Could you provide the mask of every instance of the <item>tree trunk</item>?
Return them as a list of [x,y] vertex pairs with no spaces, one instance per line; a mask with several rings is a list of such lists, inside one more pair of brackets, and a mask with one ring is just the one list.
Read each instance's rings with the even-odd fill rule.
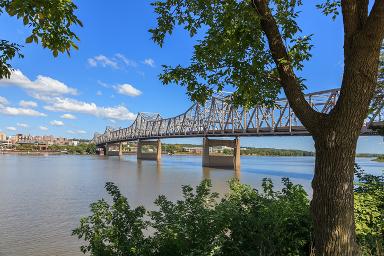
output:
[[326,132],[325,136],[320,138],[315,138],[316,157],[314,178],[312,182],[313,192],[313,198],[311,204],[311,210],[314,223],[315,243],[316,255],[351,256],[358,255],[358,249],[355,240],[354,205],[353,189],[355,150],[358,136],[352,137],[336,138],[334,133],[330,132]]
[[252,0],[257,16],[261,17],[260,24],[267,37],[270,50],[278,71],[281,85],[284,90],[290,105],[301,122],[315,139],[316,156],[315,173],[312,183],[313,191],[313,198],[311,204],[311,210],[314,223],[315,249],[315,254],[319,256],[354,256],[359,254],[355,238],[353,185],[355,153],[358,136],[368,113],[369,105],[377,84],[377,78],[380,46],[384,37],[384,0],[375,0],[368,16],[368,5],[371,1],[363,0],[346,0],[340,1],[343,15],[344,31],[344,72],[340,95],[336,106],[327,114],[317,112],[312,109],[305,100],[302,92],[281,33],[281,29],[270,8],[270,0]]

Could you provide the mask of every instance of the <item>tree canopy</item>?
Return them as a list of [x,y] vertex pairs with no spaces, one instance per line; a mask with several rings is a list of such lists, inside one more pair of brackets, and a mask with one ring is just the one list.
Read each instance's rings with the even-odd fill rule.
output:
[[[40,43],[43,47],[50,49],[55,57],[60,53],[65,53],[70,54],[70,49],[79,49],[75,42],[80,40],[73,30],[74,25],[82,26],[82,23],[75,14],[77,7],[71,0],[0,0],[0,13],[6,13],[17,18],[22,20],[24,25],[31,29],[31,34],[25,40],[26,43]],[[12,68],[10,61],[15,57],[23,58],[21,51],[22,45],[4,39],[0,41],[0,78],[6,77],[10,77]]]
[[[174,67],[164,66],[164,72],[160,77],[165,84],[175,82],[187,87],[191,99],[196,101],[203,102],[215,92],[223,89],[225,85],[233,85],[236,89],[233,100],[235,104],[247,106],[263,103],[271,103],[277,96],[281,87],[276,65],[265,34],[262,30],[261,16],[255,15],[255,10],[252,1],[238,1],[234,0],[222,1],[213,1],[199,0],[195,1],[167,0],[152,3],[158,16],[156,28],[150,30],[154,41],[160,45],[163,45],[166,35],[171,33],[176,25],[182,25],[193,38],[199,30],[204,31],[204,36],[195,46],[190,65],[186,67],[178,66]],[[303,62],[311,57],[310,52],[311,46],[311,35],[304,35],[296,21],[299,14],[298,6],[302,5],[301,1],[283,1],[273,0],[272,14],[276,19],[277,25],[281,31],[282,39],[287,45],[287,58],[280,59],[281,62],[289,62],[295,70],[303,69]],[[298,78],[303,88],[302,79]]]

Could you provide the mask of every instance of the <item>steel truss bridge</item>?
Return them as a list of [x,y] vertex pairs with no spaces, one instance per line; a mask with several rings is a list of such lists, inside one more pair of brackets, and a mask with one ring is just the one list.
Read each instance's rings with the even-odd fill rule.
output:
[[[139,113],[130,127],[115,129],[108,126],[103,134],[94,133],[93,143],[99,145],[129,141],[168,138],[197,137],[266,136],[310,135],[305,128],[300,122],[293,111],[290,107],[287,99],[278,99],[273,107],[258,106],[248,109],[240,107],[235,107],[230,102],[230,96],[214,96],[204,105],[195,102],[187,111],[177,116],[169,118],[162,118],[160,114],[146,113]],[[315,110],[324,113],[329,113],[336,103],[340,94],[340,89],[329,90],[310,93],[305,95],[307,101]],[[365,121],[361,131],[361,135],[376,135],[375,131],[370,128],[375,127],[384,127],[384,103],[381,108],[369,115]]]

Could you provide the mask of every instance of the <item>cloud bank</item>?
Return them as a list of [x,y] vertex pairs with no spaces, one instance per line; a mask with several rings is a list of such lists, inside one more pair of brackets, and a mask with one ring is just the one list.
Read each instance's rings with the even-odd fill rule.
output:
[[20,108],[8,107],[0,106],[0,113],[7,115],[16,116],[28,116],[43,117],[48,116],[45,114],[40,112],[33,109],[24,108]]
[[38,104],[36,102],[32,101],[27,101],[21,100],[19,103],[20,106],[26,108],[34,108],[38,106]]
[[98,117],[110,119],[123,120],[134,120],[136,117],[136,115],[129,111],[126,107],[122,106],[108,107],[101,107],[92,102],[91,103],[79,101],[74,99],[69,98],[65,98],[55,97],[56,98],[51,98],[47,101],[48,105],[44,106],[46,110],[58,112],[72,112],[85,114],[92,115]]
[[77,90],[68,86],[65,84],[57,80],[50,77],[44,76],[41,75],[37,76],[36,80],[32,81],[19,70],[16,70],[11,73],[10,79],[5,78],[0,80],[0,86],[15,86],[23,89],[29,92],[38,93],[46,95],[59,95],[68,94],[75,95],[77,94]]

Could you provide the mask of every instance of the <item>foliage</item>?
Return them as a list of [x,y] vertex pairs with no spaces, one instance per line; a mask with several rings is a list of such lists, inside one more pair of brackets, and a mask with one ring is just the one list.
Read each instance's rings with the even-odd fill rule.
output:
[[355,202],[355,214],[356,230],[358,241],[363,251],[364,255],[380,255],[384,254],[384,174],[379,176],[364,173],[357,165],[355,173],[358,181],[355,184],[355,194],[354,198]]
[[248,186],[232,181],[230,185],[231,187],[231,192],[228,197],[224,199],[220,206],[220,210],[224,218],[228,224],[227,230],[231,233],[225,240],[219,255],[308,255],[310,251],[311,231],[311,221],[309,211],[309,200],[305,191],[301,185],[293,185],[288,178],[283,178],[283,187],[282,191],[274,191],[273,182],[269,179],[264,179],[262,184],[263,192],[262,194]]
[[49,150],[56,151],[65,151],[70,154],[96,154],[96,145],[92,143],[80,143],[80,144],[76,146],[72,145],[52,145],[48,147]]
[[21,144],[17,145],[16,145],[15,149],[19,151],[37,151],[39,150],[39,146],[37,145],[26,144],[20,145]]
[[321,9],[323,14],[326,15],[331,15],[332,17],[332,19],[336,19],[336,18],[339,14],[339,10],[341,6],[341,1],[339,0],[326,0],[325,2],[321,4],[316,4],[317,8]]
[[[221,91],[229,84],[237,90],[233,95],[233,103],[249,106],[261,103],[272,104],[280,90],[279,80],[276,67],[264,33],[261,28],[261,21],[251,1],[239,1],[235,0],[221,1],[214,1],[198,0],[194,1],[176,0],[159,0],[152,3],[157,15],[157,27],[150,30],[153,40],[162,47],[167,34],[171,34],[176,25],[182,25],[192,38],[200,32],[190,65],[186,67],[179,65],[175,67],[164,66],[164,72],[159,76],[163,83],[168,84],[173,82],[187,87],[188,93],[192,100],[203,102],[216,91]],[[287,1],[273,0],[271,3],[273,14],[288,48],[289,61],[281,58],[280,62],[289,62],[296,69],[300,71],[303,67],[303,61],[308,60],[311,56],[309,52],[312,46],[310,43],[311,35],[302,35],[301,30],[296,22],[299,12],[298,7],[302,4],[300,0]]]
[[154,202],[160,209],[157,211],[153,211],[148,214],[151,219],[150,227],[155,230],[152,238],[153,244],[152,255],[207,255],[215,255],[219,249],[224,236],[225,229],[221,217],[221,213],[218,209],[217,199],[219,194],[210,192],[211,186],[210,181],[205,180],[193,190],[191,186],[182,186],[183,200],[180,200],[175,203],[167,200],[165,196],[161,196]]
[[[273,148],[247,148],[245,149],[241,149],[241,155],[246,155],[269,156],[313,156],[314,154],[313,152],[298,150],[275,149]],[[175,153],[179,153],[184,152],[183,148],[188,147],[202,147],[201,145],[187,144],[162,144],[162,149],[164,152]],[[234,150],[230,149],[224,149],[223,148],[222,153],[226,155],[232,155]]]
[[[93,255],[218,255],[254,255],[256,251],[258,255],[289,255],[305,255],[309,252],[311,224],[309,216],[309,201],[303,188],[299,185],[294,185],[287,179],[283,179],[283,191],[274,191],[272,181],[264,179],[262,193],[234,180],[230,182],[230,193],[221,200],[217,199],[219,194],[211,192],[211,181],[205,180],[193,190],[191,186],[183,186],[183,199],[174,203],[161,196],[154,202],[160,210],[147,212],[141,207],[131,209],[126,199],[113,184],[107,182],[106,189],[113,199],[113,204],[109,205],[104,199],[91,204],[92,215],[81,219],[80,225],[72,233],[88,242],[80,248],[84,253],[89,252]],[[152,234],[145,236],[148,232]]]
[[[25,40],[26,43],[39,43],[45,48],[50,49],[56,58],[59,52],[69,54],[71,49],[78,49],[76,43],[79,39],[72,29],[73,25],[77,25],[82,26],[82,23],[74,13],[78,7],[70,0],[0,0],[0,13],[5,12],[22,20],[24,25],[30,27],[32,32]],[[23,57],[20,51],[20,45],[6,41],[8,40],[0,40],[0,78],[6,77],[10,77],[12,68],[9,61],[16,56]]]
[[249,148],[241,150],[241,154],[244,155],[249,155],[268,156],[314,156],[313,152],[298,150],[275,149],[273,149],[275,148]]
[[[376,92],[370,108],[370,112],[375,115],[376,115],[380,113],[384,107],[384,41],[381,48],[381,50],[378,75],[378,82]],[[384,136],[384,128],[382,127],[371,127],[379,133],[377,134]]]
[[77,235],[79,239],[82,238],[90,243],[80,247],[83,253],[89,252],[93,255],[98,256],[146,255],[147,239],[144,237],[143,230],[147,228],[148,224],[143,218],[145,211],[144,207],[138,207],[132,210],[129,205],[126,198],[123,196],[115,185],[111,183],[107,183],[105,187],[107,191],[113,199],[113,204],[110,205],[103,199],[91,204],[91,209],[92,215],[81,219],[79,227],[73,231],[73,235]]
[[0,40],[0,78],[5,77],[10,77],[11,73],[12,66],[8,62],[16,56],[20,58],[24,57],[20,50],[21,46],[19,44],[8,42],[10,41],[4,40]]
[[382,156],[379,156],[373,161],[384,162],[384,155],[380,155]]
[[165,150],[163,151],[167,153],[171,153],[173,154],[177,152],[182,152],[183,150],[183,145],[177,144],[163,144],[162,146],[162,150]]

